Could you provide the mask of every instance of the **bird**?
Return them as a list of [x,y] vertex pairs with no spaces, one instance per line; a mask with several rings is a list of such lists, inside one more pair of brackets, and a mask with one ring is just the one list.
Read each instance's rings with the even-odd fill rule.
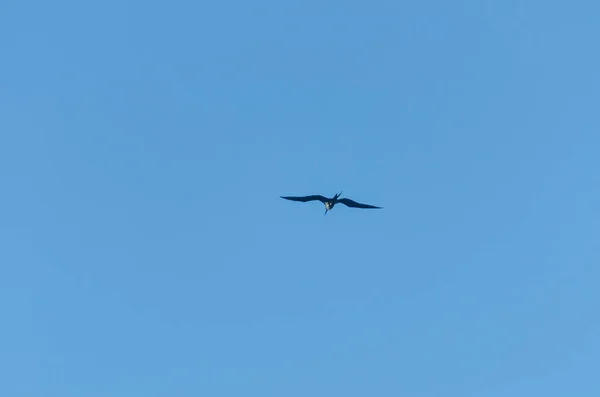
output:
[[382,207],[359,203],[355,201],[348,198],[339,198],[343,192],[335,194],[333,198],[328,198],[321,195],[297,196],[279,196],[282,198],[287,200],[303,202],[314,201],[321,201],[325,206],[325,216],[337,203],[341,203],[349,207],[353,208],[372,209],[382,209]]

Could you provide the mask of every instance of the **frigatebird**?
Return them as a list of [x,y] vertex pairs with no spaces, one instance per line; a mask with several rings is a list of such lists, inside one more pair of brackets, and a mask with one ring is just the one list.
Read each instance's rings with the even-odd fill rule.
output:
[[348,198],[338,198],[342,193],[341,191],[332,198],[328,198],[321,195],[297,196],[280,196],[281,198],[289,200],[302,202],[315,201],[321,201],[325,206],[325,214],[334,207],[337,203],[341,203],[347,206],[352,208],[373,209],[381,209],[382,207],[359,203]]

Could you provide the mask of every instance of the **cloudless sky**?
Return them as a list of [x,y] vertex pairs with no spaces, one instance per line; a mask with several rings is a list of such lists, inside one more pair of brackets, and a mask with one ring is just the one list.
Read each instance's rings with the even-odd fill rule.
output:
[[[7,1],[0,8],[0,396],[412,396],[567,397],[600,395],[600,50],[600,4],[596,1],[293,1]],[[286,202],[278,196],[339,193],[385,209],[364,211],[338,205],[325,217],[323,204]]]

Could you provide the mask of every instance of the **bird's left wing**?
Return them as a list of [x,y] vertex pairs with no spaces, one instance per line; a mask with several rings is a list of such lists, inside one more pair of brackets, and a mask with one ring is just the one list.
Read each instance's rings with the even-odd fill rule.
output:
[[349,207],[357,208],[372,209],[380,209],[383,207],[374,206],[366,204],[359,203],[350,199],[346,198],[342,198],[337,201]]
[[293,196],[280,196],[281,198],[289,200],[302,202],[315,201],[320,201],[324,203],[328,200],[324,196],[318,195],[311,195],[309,196],[303,196],[299,197]]

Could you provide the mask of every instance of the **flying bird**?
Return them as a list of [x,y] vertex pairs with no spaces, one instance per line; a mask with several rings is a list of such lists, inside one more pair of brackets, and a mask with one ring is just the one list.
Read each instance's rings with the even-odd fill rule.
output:
[[314,201],[321,201],[325,206],[325,216],[337,203],[341,203],[349,207],[353,208],[372,209],[381,209],[382,207],[359,203],[348,198],[338,198],[342,193],[341,191],[332,198],[328,198],[321,195],[317,195],[301,196],[298,197],[294,196],[279,196],[282,198],[287,200],[303,202]]

